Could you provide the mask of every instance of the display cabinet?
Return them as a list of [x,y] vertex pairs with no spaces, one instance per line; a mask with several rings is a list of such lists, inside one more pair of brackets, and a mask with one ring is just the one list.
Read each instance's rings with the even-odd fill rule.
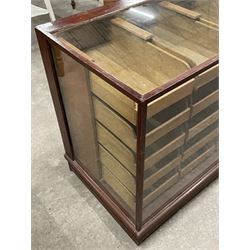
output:
[[65,157],[70,167],[94,194],[137,244],[141,242],[188,201],[218,176],[218,0],[174,1],[127,1],[117,2],[89,11],[36,27],[36,32],[65,148]]

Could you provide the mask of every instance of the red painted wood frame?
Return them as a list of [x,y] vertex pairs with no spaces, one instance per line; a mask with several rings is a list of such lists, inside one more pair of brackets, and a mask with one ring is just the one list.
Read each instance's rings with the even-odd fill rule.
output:
[[[218,56],[214,57],[199,65],[192,68],[181,75],[152,91],[144,95],[140,94],[116,79],[84,57],[71,50],[67,45],[61,43],[53,34],[64,29],[72,27],[114,14],[129,7],[147,2],[150,0],[124,0],[122,1],[114,2],[87,12],[78,14],[58,20],[54,22],[41,25],[36,27],[36,33],[47,77],[56,113],[65,150],[65,157],[69,164],[70,169],[73,170],[89,189],[137,244],[139,244],[191,199],[206,186],[218,177],[218,161],[214,162],[205,172],[200,175],[185,187],[172,198],[170,203],[165,204],[151,215],[143,225],[142,221],[143,186],[144,178],[144,160],[145,144],[146,124],[147,104],[155,99],[205,71],[215,65],[219,62]],[[137,137],[137,155],[136,186],[136,207],[135,224],[130,216],[103,187],[84,170],[79,165],[74,158],[74,154],[65,112],[60,91],[55,67],[52,54],[51,45],[55,46],[70,56],[78,62],[124,94],[133,100],[138,104],[137,121],[137,126],[139,129]]]

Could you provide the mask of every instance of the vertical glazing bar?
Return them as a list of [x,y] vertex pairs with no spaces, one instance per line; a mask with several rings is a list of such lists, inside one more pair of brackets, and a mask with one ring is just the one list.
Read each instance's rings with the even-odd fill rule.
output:
[[143,199],[143,194],[144,172],[144,168],[145,148],[146,126],[147,108],[147,104],[145,103],[138,103],[137,124],[137,159],[136,180],[136,230],[139,232],[142,226],[142,219]]
[[69,132],[67,121],[60,91],[55,67],[52,53],[50,45],[44,34],[40,32],[40,31],[36,29],[36,33],[38,41],[45,70],[52,98],[55,109],[58,122],[66,154],[74,161],[72,145]]

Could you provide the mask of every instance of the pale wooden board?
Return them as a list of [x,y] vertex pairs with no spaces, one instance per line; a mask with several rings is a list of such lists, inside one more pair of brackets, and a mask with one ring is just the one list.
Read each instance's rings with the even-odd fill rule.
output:
[[195,89],[198,89],[206,84],[211,81],[218,77],[219,77],[219,65],[216,65],[214,66],[201,74],[196,77],[195,85]]
[[102,171],[103,173],[103,179],[112,189],[116,194],[118,194],[121,199],[133,210],[135,209],[135,196],[119,181],[109,170],[109,169],[104,166],[103,167]]
[[[205,46],[203,42],[204,38],[201,37],[205,31],[200,30],[196,28],[194,31],[194,34],[185,34],[188,32],[184,32],[185,36],[185,37],[181,36],[182,31],[178,26],[173,28],[171,24],[165,23],[167,24],[160,24],[161,23],[151,27],[149,30],[156,35],[152,42],[156,41],[156,45],[164,49],[168,50],[172,53],[176,53],[177,56],[182,55],[182,59],[188,62],[192,66],[198,64],[207,60],[212,57],[214,57],[217,53],[217,46],[215,46],[215,40]],[[196,39],[190,38],[191,39],[185,38],[189,35],[193,35]],[[196,34],[198,32],[199,36]],[[180,30],[179,32],[176,31]],[[206,39],[210,40],[209,38]],[[192,28],[188,27],[186,28]]]
[[135,177],[121,164],[107,151],[100,145],[99,148],[101,164],[105,166],[131,193],[135,195],[136,193],[136,184]]
[[166,145],[156,152],[151,155],[147,158],[145,160],[145,169],[147,169],[151,167],[160,160],[179,147],[183,145],[185,137],[185,134],[182,134],[182,135],[178,137]]
[[167,1],[164,1],[159,3],[160,6],[163,7],[167,9],[175,12],[186,16],[192,19],[196,20],[200,18],[201,14],[197,12],[192,11],[188,9],[182,7],[178,5],[171,3]]
[[117,17],[111,20],[111,23],[116,25],[128,31],[142,39],[146,41],[151,40],[153,36],[152,34],[140,28],[125,20],[121,18]]
[[98,140],[102,146],[112,154],[114,158],[116,158],[119,162],[123,164],[125,168],[127,168],[134,176],[136,175],[136,171],[135,156],[132,151],[127,148],[124,144],[113,135],[105,128],[99,123],[97,121],[97,134]]
[[185,168],[181,170],[181,176],[184,176],[190,172],[195,168],[199,166],[199,164],[200,164],[204,161],[209,157],[210,157],[216,148],[216,146],[214,145],[205,152],[199,156],[193,161],[186,166],[185,167]]
[[120,64],[115,62],[115,61],[110,59],[112,53],[114,54],[117,49],[115,46],[112,50],[112,52],[108,46],[109,45],[106,45],[101,47],[88,51],[88,55],[89,55],[94,58],[95,58],[95,60],[101,68],[106,69],[107,71],[118,79],[122,80],[123,82],[136,91],[140,92],[141,93],[145,93],[157,87],[157,85],[153,83],[147,78],[141,75],[135,71],[133,70],[128,65],[120,65],[123,63],[121,59]]
[[188,139],[191,139],[192,138],[207,127],[214,123],[215,122],[219,119],[219,111],[216,111],[205,119],[203,120],[195,126],[189,130]]
[[166,175],[172,170],[178,166],[181,162],[181,155],[170,162],[165,166],[163,167],[159,170],[150,176],[146,179],[144,181],[144,188],[145,190],[155,183],[156,182],[162,177]]
[[183,160],[186,160],[188,158],[204,146],[215,139],[219,135],[219,131],[220,130],[216,129],[214,130],[210,133],[204,137],[199,141],[196,143],[191,147],[185,151],[184,150],[184,155]]
[[156,87],[160,86],[188,69],[188,67],[186,63],[177,58],[173,55],[164,51],[148,42],[146,42],[118,27],[114,25],[111,25],[109,31],[111,41],[88,50],[86,53],[94,59],[96,64],[130,87],[141,94],[144,94],[155,89]]
[[135,130],[131,127],[132,126],[128,123],[121,117],[114,112],[108,107],[103,103],[95,97],[93,97],[93,101],[95,110],[95,118],[102,124],[106,127],[114,134],[131,149],[135,152],[136,150],[136,137]]
[[147,116],[148,118],[154,115],[164,109],[168,107],[182,99],[191,94],[193,90],[193,85],[195,81],[196,80],[192,79],[187,82],[169,92],[155,100],[150,103],[149,102]]
[[201,111],[208,107],[210,105],[217,101],[218,101],[219,95],[219,90],[217,90],[215,91],[195,104],[192,107],[191,114],[192,112],[192,117],[199,113]]
[[149,132],[146,136],[146,146],[150,145],[151,144],[162,137],[175,128],[182,124],[189,119],[190,113],[190,108],[188,108],[174,117],[164,123],[160,125],[156,128]]

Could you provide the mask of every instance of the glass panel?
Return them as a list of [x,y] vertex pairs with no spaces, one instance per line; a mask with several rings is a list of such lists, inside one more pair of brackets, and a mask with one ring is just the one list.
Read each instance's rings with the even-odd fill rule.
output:
[[[211,75],[211,72],[217,72],[215,67],[175,89],[163,96],[148,105],[145,164],[144,181],[143,216],[143,222],[158,209],[173,199],[187,185],[210,167],[218,158],[218,77],[217,73]],[[159,106],[160,101],[163,105]]]
[[112,87],[103,80],[85,68],[66,54],[54,47],[54,59],[56,66],[59,83],[70,132],[74,152],[75,160],[97,180],[101,183],[130,215],[133,219],[135,216],[135,205],[136,183],[135,179],[136,173],[135,161],[136,143],[136,104],[130,99]]
[[162,85],[193,67],[201,63],[218,54],[218,0],[186,1],[181,1],[177,0],[172,2],[164,1],[154,1],[130,8],[111,17],[103,18],[84,25],[79,25],[57,34],[58,37],[69,42],[86,54],[100,67],[133,89],[142,94],[149,92]]

